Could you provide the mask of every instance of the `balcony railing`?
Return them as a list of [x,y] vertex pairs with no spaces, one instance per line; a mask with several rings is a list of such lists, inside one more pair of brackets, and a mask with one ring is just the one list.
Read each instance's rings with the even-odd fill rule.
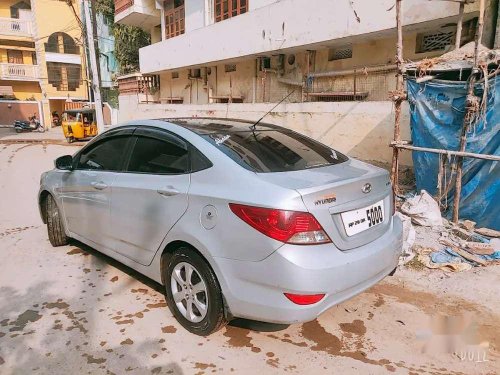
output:
[[165,13],[165,23],[166,31],[165,35],[167,39],[183,34],[184,34],[185,30],[185,9],[184,5],[182,5],[166,12]]
[[0,35],[22,36],[26,36],[30,37],[33,36],[33,29],[31,20],[24,19],[20,19],[6,18],[0,17]]
[[16,80],[29,81],[38,80],[39,76],[38,65],[17,64],[5,63],[0,63],[0,78],[6,80]]
[[140,73],[134,73],[118,77],[118,83],[119,95],[145,95],[141,98],[141,102],[159,102],[158,98],[160,86],[160,79],[158,75],[152,75],[144,76]]
[[115,14],[117,14],[125,10],[130,7],[134,4],[134,0],[115,0]]

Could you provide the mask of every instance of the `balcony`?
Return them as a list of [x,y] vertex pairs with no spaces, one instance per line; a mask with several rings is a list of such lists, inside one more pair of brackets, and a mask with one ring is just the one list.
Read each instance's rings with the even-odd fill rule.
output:
[[[308,1],[286,0],[271,2],[258,2],[269,4],[252,9],[252,1],[233,0],[232,4],[240,5],[234,8],[216,8],[214,12],[215,23],[207,25],[197,7],[189,8],[199,2],[186,2],[185,23],[186,33],[153,44],[140,49],[140,71],[145,74],[156,74],[160,72],[188,67],[198,67],[217,62],[241,60],[259,56],[287,53],[301,49],[315,49],[327,47],[337,44],[342,39],[342,43],[349,43],[354,39],[363,40],[367,37],[394,35],[395,21],[395,8],[387,12],[386,0],[356,0],[356,11],[362,22],[358,22],[349,1],[316,0],[313,7]],[[403,15],[403,24],[406,30],[410,29],[439,27],[444,24],[458,22],[459,4],[455,2],[431,2],[419,0],[405,0],[405,11]],[[477,2],[469,5],[466,18],[475,12]],[[215,5],[228,3],[217,0]]]
[[0,79],[4,80],[27,81],[39,81],[39,74],[38,65],[17,64],[5,63],[0,63]]
[[22,37],[29,38],[33,37],[33,26],[31,20],[24,19],[20,19],[6,18],[0,17],[0,35],[5,36],[5,35],[10,36]]
[[151,28],[160,24],[160,10],[156,8],[156,0],[115,0],[115,23],[126,25],[139,27],[150,33]]
[[115,13],[117,14],[129,8],[134,5],[134,0],[115,0]]

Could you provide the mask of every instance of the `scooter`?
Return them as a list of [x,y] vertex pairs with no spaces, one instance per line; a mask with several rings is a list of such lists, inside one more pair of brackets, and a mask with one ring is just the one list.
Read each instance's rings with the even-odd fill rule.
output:
[[31,116],[33,117],[29,117],[29,121],[20,120],[16,120],[13,126],[14,126],[16,133],[37,131],[42,133],[46,131],[44,127],[36,117],[37,116]]
[[61,120],[59,115],[56,110],[55,112],[52,113],[52,125],[53,127],[60,126],[61,124]]

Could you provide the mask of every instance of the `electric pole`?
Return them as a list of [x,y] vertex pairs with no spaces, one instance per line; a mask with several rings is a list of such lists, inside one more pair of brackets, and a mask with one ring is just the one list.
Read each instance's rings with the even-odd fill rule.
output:
[[[95,47],[93,25],[90,10],[91,9],[89,0],[83,0],[82,4],[84,9],[87,40],[87,44],[89,49],[89,56],[92,79],[92,87],[94,95],[94,104],[96,115],[96,120],[99,134],[104,131],[104,122],[100,89],[99,82],[99,73]],[[96,11],[92,8],[92,12]]]

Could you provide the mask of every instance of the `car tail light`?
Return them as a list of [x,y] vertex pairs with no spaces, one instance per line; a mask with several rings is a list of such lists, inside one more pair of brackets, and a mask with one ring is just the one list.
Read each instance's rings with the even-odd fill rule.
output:
[[324,294],[302,295],[298,294],[284,293],[285,296],[291,301],[296,304],[301,305],[308,305],[316,303],[320,301],[326,295]]
[[307,212],[291,211],[250,206],[237,204],[229,204],[230,208],[235,215],[254,228],[267,236],[279,241],[292,244],[304,245],[330,243],[330,239],[313,215]]

